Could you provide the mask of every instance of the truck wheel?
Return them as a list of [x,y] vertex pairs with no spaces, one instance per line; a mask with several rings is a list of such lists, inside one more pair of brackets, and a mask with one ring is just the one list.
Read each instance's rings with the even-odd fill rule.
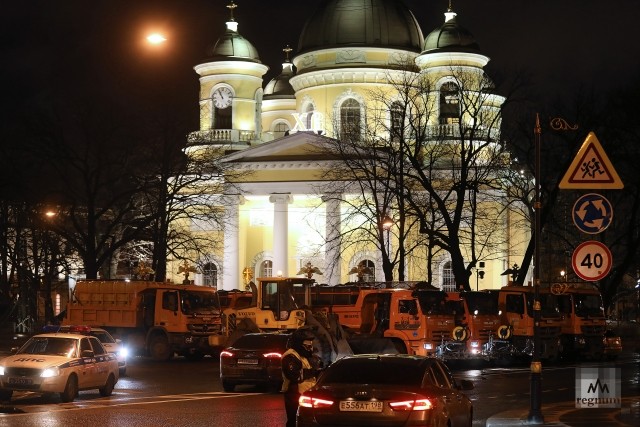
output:
[[113,391],[115,383],[115,379],[113,374],[109,374],[109,375],[105,384],[102,388],[99,388],[100,395],[104,397],[107,397],[111,395]]
[[66,403],[71,402],[74,400],[78,393],[78,381],[76,376],[73,373],[68,379],[64,391],[60,393],[60,397],[62,401]]
[[0,401],[5,401],[9,402],[11,400],[12,396],[13,390],[0,390]]
[[153,359],[159,361],[165,361],[170,359],[173,353],[169,345],[167,337],[162,335],[157,335],[152,337],[150,341],[149,348],[150,354]]

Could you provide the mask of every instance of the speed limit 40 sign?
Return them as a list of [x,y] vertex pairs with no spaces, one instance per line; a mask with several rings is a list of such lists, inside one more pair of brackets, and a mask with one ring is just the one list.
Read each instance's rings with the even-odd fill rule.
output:
[[573,269],[577,276],[586,281],[598,281],[605,277],[610,271],[612,264],[612,256],[610,251],[603,243],[596,241],[586,241],[579,245],[572,254],[572,263]]

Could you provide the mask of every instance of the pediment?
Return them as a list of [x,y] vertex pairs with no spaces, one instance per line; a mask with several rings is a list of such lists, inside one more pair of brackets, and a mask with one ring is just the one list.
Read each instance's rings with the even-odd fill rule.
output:
[[228,163],[284,162],[291,161],[327,161],[336,159],[334,144],[336,140],[311,132],[297,132],[272,141],[268,142],[224,156],[222,160]]

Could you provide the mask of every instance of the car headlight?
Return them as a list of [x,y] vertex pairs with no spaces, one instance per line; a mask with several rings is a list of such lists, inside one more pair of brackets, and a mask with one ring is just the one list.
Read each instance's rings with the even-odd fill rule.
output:
[[5,374],[5,370],[4,366],[0,366],[0,375],[4,375]]
[[60,372],[58,367],[50,367],[52,368],[48,368],[44,369],[40,375],[41,377],[46,378],[58,376]]
[[118,351],[118,356],[122,358],[127,358],[129,353],[128,348],[124,347],[121,347]]

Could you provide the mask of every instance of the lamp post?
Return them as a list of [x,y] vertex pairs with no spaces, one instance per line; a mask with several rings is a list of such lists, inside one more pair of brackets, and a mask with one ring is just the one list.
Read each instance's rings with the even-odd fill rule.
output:
[[541,370],[542,372],[540,345],[540,321],[541,315],[540,292],[540,273],[539,269],[540,263],[541,223],[541,214],[540,187],[541,183],[540,162],[541,129],[538,114],[536,114],[536,122],[534,130],[535,140],[535,200],[534,204],[535,216],[534,239],[535,244],[534,265],[534,301],[533,305],[534,323],[534,345],[532,361],[530,367],[531,374],[530,395],[530,410],[528,416],[528,421],[533,424],[540,424],[544,423],[544,418],[541,411]]

